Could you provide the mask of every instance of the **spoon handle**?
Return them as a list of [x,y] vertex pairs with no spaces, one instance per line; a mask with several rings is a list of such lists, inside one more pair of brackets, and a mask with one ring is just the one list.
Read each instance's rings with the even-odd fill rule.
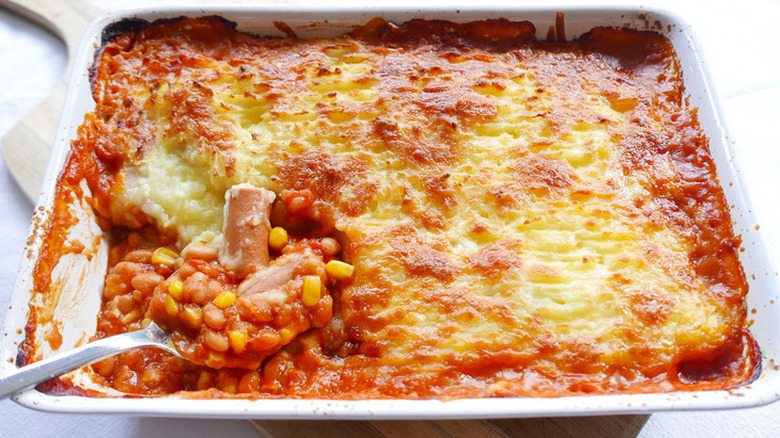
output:
[[74,369],[90,364],[111,356],[138,347],[159,345],[150,338],[146,330],[139,330],[105,338],[87,344],[64,353],[34,363],[21,368],[9,374],[0,376],[0,400],[4,399],[52,378]]

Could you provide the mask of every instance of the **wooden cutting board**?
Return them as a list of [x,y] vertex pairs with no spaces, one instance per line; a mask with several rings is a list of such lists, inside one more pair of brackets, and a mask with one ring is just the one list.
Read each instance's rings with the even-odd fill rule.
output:
[[[376,438],[401,438],[421,436],[428,438],[473,437],[497,438],[512,437],[542,437],[549,438],[588,437],[592,436],[628,438],[637,435],[649,417],[645,415],[623,416],[573,417],[526,419],[415,421],[252,421],[259,432],[270,438],[294,437],[295,438],[345,436]],[[67,84],[64,80],[53,94],[9,131],[1,142],[2,155],[11,173],[26,195],[33,201],[37,199],[57,126]],[[0,6],[18,13],[45,27],[64,40],[67,47],[69,59],[65,77],[69,77],[72,59],[83,32],[91,21],[103,12],[91,4],[80,0],[0,0]]]

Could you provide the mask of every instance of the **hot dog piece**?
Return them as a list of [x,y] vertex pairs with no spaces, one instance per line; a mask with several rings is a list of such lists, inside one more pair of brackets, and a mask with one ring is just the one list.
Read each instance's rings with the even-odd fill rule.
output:
[[278,258],[269,266],[261,268],[249,275],[238,287],[237,296],[241,296],[255,294],[263,292],[267,290],[278,288],[296,277],[296,269],[308,260],[316,258],[310,249],[303,252],[296,252],[283,255]]
[[219,252],[219,262],[223,266],[236,274],[238,278],[243,278],[260,268],[268,265],[269,260],[268,243],[268,238],[271,228],[269,219],[271,207],[276,195],[271,191],[248,184],[239,184],[231,187],[225,194],[226,201],[224,209],[223,232],[224,239]]

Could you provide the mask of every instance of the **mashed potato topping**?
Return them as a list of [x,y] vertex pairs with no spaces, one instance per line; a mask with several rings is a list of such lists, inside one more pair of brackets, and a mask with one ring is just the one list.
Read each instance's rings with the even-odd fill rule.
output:
[[[533,396],[723,388],[746,382],[756,370],[755,351],[745,327],[746,282],[736,254],[739,245],[697,115],[685,100],[681,73],[670,43],[657,33],[598,28],[571,42],[538,41],[532,24],[495,20],[463,24],[415,21],[399,26],[376,19],[347,35],[323,39],[265,38],[238,32],[224,20],[203,17],[147,24],[112,35],[96,60],[93,82],[96,110],[87,116],[71,156],[73,174],[89,182],[93,207],[116,237],[117,260],[164,245],[180,258],[167,273],[148,258],[138,258],[139,270],[160,276],[129,308],[155,318],[155,308],[172,327],[201,327],[211,301],[176,301],[168,291],[181,269],[215,283],[212,300],[224,289],[234,294],[223,311],[228,320],[255,333],[268,329],[268,347],[249,371],[233,369],[222,355],[200,368],[139,353],[96,370],[120,390],[149,393],[216,388],[222,392],[272,396],[344,398]],[[225,193],[243,183],[274,193],[268,223],[290,235],[289,251],[319,261],[299,270],[272,294],[256,294],[276,315],[253,313],[240,305],[247,280],[208,255],[186,256],[188,249],[224,245]],[[125,383],[120,374],[143,362],[176,377],[166,385]],[[246,351],[229,329],[203,329],[189,340],[223,348],[230,354]],[[107,297],[102,321],[127,315],[112,300]],[[320,308],[312,307],[306,291],[316,276]],[[271,248],[271,267],[291,256]],[[132,284],[114,295],[133,294]]]

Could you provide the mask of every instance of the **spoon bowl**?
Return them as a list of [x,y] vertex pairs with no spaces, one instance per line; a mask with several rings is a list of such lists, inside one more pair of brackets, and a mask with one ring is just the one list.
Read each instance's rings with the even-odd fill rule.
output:
[[55,377],[77,368],[88,365],[114,355],[136,348],[145,347],[159,348],[179,357],[184,358],[175,348],[171,340],[171,333],[163,329],[152,321],[146,328],[109,337],[95,341],[69,351],[34,363],[23,367],[9,374],[0,376],[0,401]]

